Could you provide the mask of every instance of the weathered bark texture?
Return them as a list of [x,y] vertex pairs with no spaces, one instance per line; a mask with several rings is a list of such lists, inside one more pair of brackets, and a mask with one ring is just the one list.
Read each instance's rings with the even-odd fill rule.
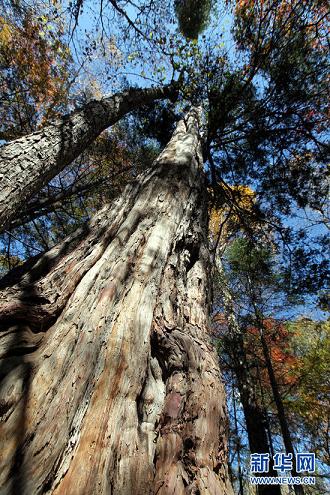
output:
[[162,88],[140,89],[133,89],[99,100],[93,100],[84,107],[62,118],[41,130],[18,139],[0,148],[0,232],[10,227],[10,221],[20,216],[20,211],[25,209],[26,202],[81,153],[102,131],[116,122],[123,116],[138,107],[157,99],[173,97],[176,89],[172,86],[166,86]]
[[[248,437],[249,445],[251,453],[269,453],[270,457],[270,468],[268,472],[262,473],[258,473],[258,476],[277,476],[277,472],[273,468],[272,454],[273,454],[267,429],[267,418],[265,409],[260,403],[257,394],[258,383],[252,378],[247,359],[242,332],[235,314],[234,301],[228,284],[220,257],[217,260],[217,266],[221,281],[220,285],[221,289],[225,313],[230,334],[228,339],[229,343],[228,348],[230,355],[243,409]],[[261,485],[257,486],[257,495],[281,495],[281,490],[280,486],[274,485]]]
[[152,168],[131,185],[111,209],[104,208],[85,229],[78,232],[44,256],[4,279],[0,312],[1,320],[1,356],[0,494],[109,495],[175,495],[184,494],[217,495],[232,494],[226,467],[226,436],[227,424],[224,391],[220,378],[217,357],[209,341],[208,332],[209,295],[206,197],[196,111],[192,111],[186,120],[180,122],[171,141]]

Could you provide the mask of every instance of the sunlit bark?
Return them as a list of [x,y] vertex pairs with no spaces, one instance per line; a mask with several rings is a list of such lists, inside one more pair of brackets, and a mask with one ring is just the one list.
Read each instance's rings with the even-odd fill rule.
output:
[[50,494],[178,495],[183,494],[219,495],[232,494],[226,467],[226,438],[227,424],[225,399],[218,366],[218,360],[209,340],[209,259],[207,233],[207,205],[198,124],[198,112],[194,110],[179,124],[171,141],[150,170],[137,179],[111,208],[105,207],[90,224],[42,257],[4,279],[0,305],[1,327],[1,438],[0,493],[25,495]]

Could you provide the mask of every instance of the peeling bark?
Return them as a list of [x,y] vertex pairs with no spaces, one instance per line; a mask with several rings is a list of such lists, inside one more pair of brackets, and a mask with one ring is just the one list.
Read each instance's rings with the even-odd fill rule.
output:
[[13,141],[0,148],[0,233],[10,227],[10,222],[18,217],[21,210],[24,210],[27,201],[87,148],[102,131],[116,122],[127,113],[143,105],[158,99],[173,97],[176,89],[172,86],[166,86],[162,88],[133,89],[98,100],[91,101],[81,109],[63,117],[57,121],[41,130]]
[[0,435],[2,448],[0,455],[0,494],[106,495],[184,495],[232,495],[226,464],[226,438],[227,422],[224,392],[219,373],[218,360],[209,340],[209,260],[207,234],[207,206],[197,114],[192,110],[185,121],[180,122],[170,142],[151,169],[129,186],[111,209],[103,208],[87,227],[77,232],[45,255],[14,271],[3,280],[0,307],[1,330],[0,335]]

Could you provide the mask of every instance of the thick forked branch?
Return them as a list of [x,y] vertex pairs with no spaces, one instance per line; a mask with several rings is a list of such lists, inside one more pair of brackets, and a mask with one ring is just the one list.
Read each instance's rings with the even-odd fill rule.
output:
[[112,125],[126,114],[135,109],[154,100],[173,97],[177,91],[174,85],[145,89],[131,89],[100,100],[93,100],[80,109],[60,119],[41,130],[18,139],[0,148],[0,232],[10,228],[10,224],[24,207],[26,202],[81,153],[103,130]]

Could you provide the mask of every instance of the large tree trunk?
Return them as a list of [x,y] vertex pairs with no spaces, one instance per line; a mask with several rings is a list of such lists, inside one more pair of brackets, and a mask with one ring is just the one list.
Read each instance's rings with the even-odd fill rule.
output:
[[112,125],[129,112],[156,99],[173,97],[176,91],[174,86],[165,86],[161,88],[141,89],[133,89],[98,100],[93,100],[80,109],[62,118],[41,130],[18,139],[0,148],[0,232],[10,227],[10,222],[19,216],[21,211],[26,207],[26,202],[81,153],[103,130]]
[[0,428],[1,441],[0,494],[35,495],[45,493],[57,495],[111,494],[126,495],[232,494],[226,467],[226,440],[227,422],[224,392],[219,373],[218,360],[209,341],[209,261],[207,233],[206,189],[203,174],[197,114],[193,110],[185,121],[181,121],[171,141],[152,168],[126,189],[124,194],[111,209],[104,208],[89,225],[37,260],[4,279],[0,314],[2,318],[2,336]]

